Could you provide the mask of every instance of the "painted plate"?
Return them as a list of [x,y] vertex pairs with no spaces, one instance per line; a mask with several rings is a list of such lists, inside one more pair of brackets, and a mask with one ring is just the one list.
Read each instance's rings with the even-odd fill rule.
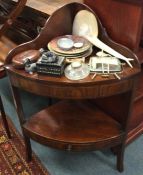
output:
[[69,58],[76,58],[87,57],[92,54],[93,49],[91,48],[93,47],[90,48],[86,51],[81,53],[75,54],[67,54],[59,53],[53,50],[49,47],[49,50],[53,52],[57,55]]
[[[48,46],[49,50],[52,50],[56,52],[56,53],[70,55],[81,54],[89,50],[91,47],[92,46],[90,42],[83,37],[72,35],[66,35],[64,36],[60,36],[55,38],[48,43]],[[71,49],[67,50],[63,49],[62,48],[58,46],[58,41],[61,39],[64,38],[64,39],[66,38],[72,40],[75,46],[75,43],[83,43],[82,47],[74,47],[74,45]]]

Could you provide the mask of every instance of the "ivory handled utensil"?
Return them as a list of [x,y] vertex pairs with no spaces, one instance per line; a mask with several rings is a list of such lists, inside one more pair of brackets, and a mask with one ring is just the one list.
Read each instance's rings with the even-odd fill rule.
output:
[[98,36],[98,24],[95,15],[93,13],[86,10],[80,10],[76,15],[74,19],[73,26],[73,35],[83,36],[84,37],[92,43],[92,44],[106,52],[114,56],[127,62],[127,64],[131,67],[133,67],[129,61],[134,59],[127,58],[110,47],[104,43],[100,40],[99,40],[97,36]]

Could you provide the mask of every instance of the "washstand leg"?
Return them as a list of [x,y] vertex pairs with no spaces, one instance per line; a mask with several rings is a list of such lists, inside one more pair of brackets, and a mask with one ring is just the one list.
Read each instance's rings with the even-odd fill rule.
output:
[[26,161],[29,162],[32,160],[32,151],[30,139],[28,136],[23,133],[25,145],[26,153]]
[[122,145],[121,144],[118,148],[116,154],[117,152],[117,169],[119,172],[123,172],[124,168],[123,161],[124,163],[124,146]]

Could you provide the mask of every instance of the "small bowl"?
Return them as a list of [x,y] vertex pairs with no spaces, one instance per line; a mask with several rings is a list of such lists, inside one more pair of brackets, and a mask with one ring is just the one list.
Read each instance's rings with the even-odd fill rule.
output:
[[62,38],[58,40],[57,43],[58,47],[64,50],[70,50],[74,45],[74,44],[73,40],[72,40],[68,38]]
[[75,49],[76,48],[80,48],[83,47],[84,43],[83,45],[83,42],[77,42],[75,43],[74,44]]
[[77,62],[72,62],[71,64],[66,67],[64,72],[66,77],[70,80],[80,80],[85,78],[89,75],[90,71],[88,65],[84,63],[79,62],[75,61]]

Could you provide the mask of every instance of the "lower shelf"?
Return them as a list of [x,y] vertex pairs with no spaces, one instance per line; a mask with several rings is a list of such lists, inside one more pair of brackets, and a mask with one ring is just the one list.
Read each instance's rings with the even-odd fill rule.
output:
[[117,122],[108,115],[86,101],[61,101],[56,104],[38,113],[33,116],[25,123],[23,127],[25,131],[29,137],[43,144],[51,146],[57,148],[78,150],[99,149],[113,145],[114,146],[120,143],[122,140],[124,133],[119,123]]

